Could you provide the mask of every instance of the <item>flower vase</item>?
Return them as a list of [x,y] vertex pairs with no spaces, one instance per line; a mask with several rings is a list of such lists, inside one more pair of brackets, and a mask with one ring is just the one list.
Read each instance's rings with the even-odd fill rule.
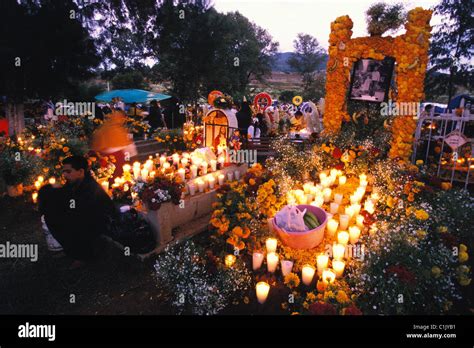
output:
[[23,193],[23,185],[21,182],[20,184],[14,185],[7,185],[7,192],[10,198],[11,197],[17,197],[22,195]]

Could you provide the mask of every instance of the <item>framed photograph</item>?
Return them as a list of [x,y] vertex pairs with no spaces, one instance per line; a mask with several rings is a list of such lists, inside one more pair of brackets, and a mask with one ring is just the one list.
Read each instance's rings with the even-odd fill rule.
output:
[[386,101],[388,98],[389,89],[393,71],[395,59],[391,57],[387,57],[383,60],[367,59],[359,59],[354,65],[352,73],[349,95],[349,100],[356,100],[374,102],[380,103]]

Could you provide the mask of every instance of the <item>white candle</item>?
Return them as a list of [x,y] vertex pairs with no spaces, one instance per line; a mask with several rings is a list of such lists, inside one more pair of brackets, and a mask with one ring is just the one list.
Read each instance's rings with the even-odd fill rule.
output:
[[185,169],[183,168],[179,168],[177,172],[183,182],[185,181]]
[[315,206],[320,207],[322,206],[324,202],[324,198],[320,196],[317,196],[311,204],[311,205]]
[[109,190],[109,183],[108,181],[105,181],[101,182],[101,185],[105,192],[108,192]]
[[196,165],[195,166],[194,164],[190,166],[192,177],[192,178],[196,178],[197,176],[197,169],[198,169]]
[[349,216],[349,220],[352,219],[352,218],[354,214],[353,206],[351,204],[350,206],[346,206],[345,209],[345,214]]
[[312,187],[314,186],[312,182],[307,182],[303,184],[303,189],[305,194],[311,193],[312,191]]
[[350,237],[348,232],[346,231],[340,231],[337,236],[338,243],[343,245],[347,245],[348,241],[349,241],[349,237]]
[[234,172],[235,179],[238,180],[240,179],[240,171],[236,170]]
[[330,170],[330,175],[333,176],[337,176],[338,172],[338,170],[334,168]]
[[340,229],[344,230],[347,229],[350,217],[350,216],[346,214],[342,214],[340,215],[339,216],[339,221]]
[[334,219],[329,219],[327,225],[328,235],[331,237],[333,237],[335,234],[337,230],[339,223]]
[[357,242],[359,239],[361,232],[360,228],[356,226],[350,226],[349,229],[349,235],[350,243],[353,244],[357,243]]
[[341,260],[344,258],[345,250],[345,245],[339,244],[333,244],[332,251],[332,256],[334,260]]
[[133,170],[134,179],[137,180],[140,175],[140,167],[135,166],[134,165]]
[[145,181],[148,179],[148,169],[144,168],[143,170],[142,168],[140,175],[142,180]]
[[332,262],[332,267],[334,270],[336,277],[338,278],[342,276],[344,271],[345,265],[345,261],[335,260]]
[[332,191],[330,188],[325,188],[323,191],[324,202],[326,202],[326,203],[330,201],[331,197]]
[[166,161],[166,157],[165,156],[161,156],[160,159],[160,164],[161,168]]
[[366,181],[367,179],[367,175],[365,174],[360,174],[359,176],[359,180],[362,181]]
[[181,163],[183,167],[186,167],[188,163],[188,159],[187,158],[183,158],[182,160],[181,158]]
[[211,167],[211,171],[213,171],[213,172],[217,170],[217,161],[213,159],[211,159],[210,162]]
[[163,169],[165,170],[169,169],[171,165],[170,164],[169,162],[165,162],[163,165]]
[[367,181],[360,181],[360,187],[365,187],[369,184],[368,183]]
[[44,182],[44,177],[42,176],[38,176],[37,180],[40,184]]
[[252,267],[254,271],[260,268],[262,264],[264,257],[263,253],[258,252],[254,252],[252,256]]
[[38,181],[35,181],[34,185],[36,189],[40,189],[41,185],[42,184]]
[[218,160],[219,166],[220,164],[220,168],[221,170],[224,166],[224,164],[225,160],[224,157],[219,157]]
[[196,182],[198,186],[199,191],[200,193],[204,192],[204,181],[200,179],[199,179],[197,180],[196,181]]
[[178,164],[179,162],[179,154],[176,153],[172,155],[173,163],[174,164]]
[[352,204],[353,216],[357,216],[360,212],[361,208],[361,205],[359,204]]
[[204,162],[201,163],[202,169],[202,175],[206,175],[208,171],[208,163],[204,161]]
[[39,192],[35,192],[33,193],[32,194],[32,199],[33,203],[37,203],[38,193]]
[[340,176],[339,179],[339,185],[343,185],[346,184],[347,180],[347,177],[345,176]]
[[56,183],[56,179],[53,177],[51,177],[48,182],[50,183],[48,184],[54,185]]
[[259,303],[262,304],[266,301],[270,289],[270,285],[268,283],[264,282],[258,282],[256,285],[256,295]]
[[267,254],[267,268],[268,272],[273,273],[274,273],[277,267],[279,259],[279,257],[275,252],[271,252]]
[[232,172],[228,172],[227,175],[228,181],[233,181],[233,173]]
[[209,176],[208,179],[209,187],[210,189],[214,189],[215,182],[215,178],[213,176]]
[[317,256],[317,265],[318,275],[321,276],[324,269],[326,269],[328,266],[329,257],[327,255],[323,254]]
[[129,173],[131,169],[131,166],[128,164],[124,164],[122,168],[124,173]]
[[218,179],[219,185],[223,185],[224,184],[225,176],[224,174],[219,174]]
[[327,178],[327,174],[323,172],[319,174],[319,176],[321,184],[322,184],[323,181]]
[[293,265],[293,262],[288,260],[282,260],[281,263],[281,270],[284,277],[288,274],[291,273]]
[[315,268],[311,265],[307,264],[302,267],[302,280],[305,285],[309,286],[313,278],[315,273]]
[[371,195],[371,197],[370,197],[373,202],[377,202],[380,198],[380,196],[377,192],[373,192]]
[[330,203],[330,213],[333,214],[337,214],[339,207],[339,205],[340,204],[332,202],[334,203]]
[[151,171],[153,168],[153,160],[150,159],[146,161],[144,167],[145,168],[149,171]]
[[192,196],[195,195],[196,191],[196,186],[193,184],[189,184],[188,186],[190,195]]
[[363,221],[364,223],[364,217],[362,215],[358,215],[356,218],[356,223],[358,227],[363,228],[364,226]]
[[323,280],[323,284],[327,286],[328,284],[332,284],[334,281],[336,277],[335,273],[330,269],[328,269],[323,271],[322,280]]
[[361,186],[357,188],[355,194],[362,199],[365,194],[366,190],[366,188]]
[[350,202],[351,204],[355,204],[359,203],[360,199],[357,194],[354,194],[350,196]]
[[152,180],[156,175],[156,172],[154,171],[150,172],[150,175],[149,175]]
[[365,210],[371,214],[373,214],[375,210],[374,205],[374,203],[370,200],[366,200],[364,204],[364,210]]
[[343,194],[338,194],[340,193],[334,195],[334,202],[340,205],[341,203],[342,205]]
[[276,251],[278,242],[276,238],[267,238],[266,241],[266,245],[267,253],[277,252]]
[[232,254],[227,254],[225,258],[225,265],[229,268],[233,266],[236,260],[236,256]]

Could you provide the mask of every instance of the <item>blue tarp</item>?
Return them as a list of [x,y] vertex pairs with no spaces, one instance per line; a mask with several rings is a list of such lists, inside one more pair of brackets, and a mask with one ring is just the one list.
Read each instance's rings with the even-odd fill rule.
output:
[[137,89],[123,89],[121,90],[113,90],[102,93],[94,97],[96,100],[101,101],[107,102],[111,102],[113,98],[120,97],[124,103],[145,103],[150,101],[155,100],[159,101],[171,98],[171,96],[159,93]]

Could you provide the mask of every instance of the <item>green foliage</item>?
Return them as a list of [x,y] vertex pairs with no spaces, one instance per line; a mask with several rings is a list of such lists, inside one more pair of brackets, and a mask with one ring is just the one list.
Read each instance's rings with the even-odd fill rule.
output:
[[396,3],[392,5],[389,5],[383,2],[377,2],[379,3],[372,4],[366,12],[367,30],[371,36],[379,36],[383,35],[386,31],[395,31],[405,22],[406,14],[404,10],[404,5],[401,3]]
[[283,91],[282,91],[279,97],[279,100],[284,103],[291,103],[294,96],[295,96],[298,94],[294,91],[289,90],[285,90]]
[[112,79],[112,85],[114,89],[147,89],[148,85],[145,81],[143,76],[141,72],[137,71],[129,71],[127,72],[119,73],[115,75]]
[[5,143],[0,145],[0,175],[7,185],[17,185],[21,183],[31,184],[33,178],[39,171],[39,165],[40,159],[36,156],[31,154],[19,144],[13,140],[9,140]]

